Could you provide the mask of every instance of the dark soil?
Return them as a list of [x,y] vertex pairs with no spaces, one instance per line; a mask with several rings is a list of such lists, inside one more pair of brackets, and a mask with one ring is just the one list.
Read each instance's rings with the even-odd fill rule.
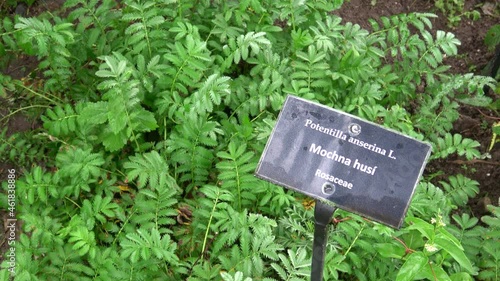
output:
[[[435,30],[443,30],[453,32],[462,43],[459,49],[459,56],[447,60],[447,64],[452,66],[451,70],[455,73],[467,73],[472,72],[482,75],[481,71],[493,57],[493,51],[488,51],[484,43],[484,35],[490,27],[500,22],[498,9],[499,3],[489,3],[497,6],[493,14],[482,9],[487,2],[476,0],[467,1],[465,10],[475,9],[481,12],[481,19],[473,21],[463,16],[459,25],[453,28],[448,27],[448,22],[445,16],[434,8],[434,1],[416,0],[411,1],[399,0],[350,0],[345,3],[342,9],[333,13],[342,17],[344,21],[356,23],[369,30],[368,18],[377,19],[384,16],[413,12],[431,12],[437,14],[438,18],[431,20]],[[469,205],[470,209],[475,215],[479,216],[485,213],[484,202],[489,202],[498,206],[500,202],[500,145],[496,145],[490,152],[491,157],[480,160],[466,161],[461,158],[452,158],[430,164],[425,171],[429,174],[439,171],[444,171],[445,175],[464,174],[480,183],[480,193]],[[459,133],[466,137],[474,139],[481,143],[480,152],[486,154],[492,137],[491,127],[494,122],[500,122],[500,117],[498,113],[487,109],[465,106],[460,109],[461,116],[454,126],[454,132]],[[19,57],[9,63],[5,68],[0,70],[16,79],[26,77],[36,69],[37,61],[29,57]],[[30,7],[18,7],[17,12],[29,17],[38,15],[45,12],[54,12],[59,10],[65,0],[40,0]],[[8,122],[0,125],[8,127],[8,135],[17,132],[34,129],[39,120],[30,120],[19,113],[9,118]],[[19,178],[23,167],[16,167],[15,163],[0,163],[0,182],[6,181],[7,169],[15,168]],[[18,107],[15,101],[11,103],[1,100],[3,107],[0,111],[0,119],[7,114]],[[13,8],[9,12],[13,15],[17,10]],[[0,241],[0,248],[4,246],[4,241]],[[0,233],[4,226],[0,223]]]

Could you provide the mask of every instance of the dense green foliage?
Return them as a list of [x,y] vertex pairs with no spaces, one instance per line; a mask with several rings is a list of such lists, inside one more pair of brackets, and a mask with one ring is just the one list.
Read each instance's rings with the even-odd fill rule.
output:
[[[1,95],[19,99],[25,112],[41,117],[43,127],[27,133],[6,137],[6,131],[1,131],[0,158],[22,164],[23,176],[17,180],[17,214],[24,227],[16,244],[18,280],[309,280],[313,228],[312,211],[305,197],[254,178],[253,173],[287,93],[299,96],[351,113],[433,144],[432,162],[453,155],[470,159],[481,157],[478,142],[450,132],[460,103],[487,106],[491,101],[482,91],[484,84],[494,87],[494,79],[468,74],[450,74],[443,58],[456,55],[459,42],[451,33],[433,30],[430,20],[434,14],[411,13],[373,20],[371,32],[329,13],[342,5],[342,1],[210,1],[126,0],[118,4],[112,0],[68,0],[64,6],[71,11],[65,19],[55,16],[5,18],[0,25],[0,49],[6,56],[27,55],[39,59],[37,73],[27,85],[0,74]],[[441,176],[437,182],[432,174],[421,179],[402,229],[395,230],[340,210],[335,213],[335,224],[331,226],[325,266],[326,280],[500,280],[500,211],[492,206],[490,215],[482,218],[483,224],[467,214],[457,214],[478,191],[478,183],[461,175]],[[0,273],[5,279],[9,275],[6,262]]]

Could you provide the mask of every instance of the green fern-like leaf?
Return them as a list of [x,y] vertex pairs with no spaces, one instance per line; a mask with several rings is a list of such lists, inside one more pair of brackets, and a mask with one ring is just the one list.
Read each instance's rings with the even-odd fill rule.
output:
[[477,277],[481,280],[497,280],[500,275],[500,257],[498,243],[500,242],[490,240],[485,243],[483,249],[484,253],[483,258],[479,264],[480,268],[482,269]]
[[194,25],[189,22],[185,22],[179,21],[180,22],[176,22],[176,26],[171,27],[169,30],[171,32],[176,33],[175,39],[176,41],[181,39],[184,38],[189,35],[194,37],[195,38],[200,38],[198,26]]
[[467,257],[469,257],[474,264],[479,259],[479,254],[483,245],[482,244],[481,236],[484,234],[484,228],[477,226],[477,224],[479,221],[477,218],[473,217],[466,213],[465,213],[460,216],[455,213],[452,217],[455,222],[456,222],[457,226],[453,225],[448,225],[448,230],[461,242]]
[[443,138],[439,137],[435,143],[434,141],[434,153],[433,158],[444,158],[451,154],[456,153],[461,156],[463,155],[468,159],[478,158],[480,156],[480,152],[476,148],[480,146],[480,143],[472,139],[464,138],[459,134],[453,134],[447,133]]
[[307,53],[297,52],[297,57],[301,59],[301,61],[296,61],[294,65],[295,71],[292,75],[292,79],[300,79],[306,82],[309,89],[313,88],[322,87],[326,87],[330,85],[329,80],[324,80],[327,76],[325,71],[329,69],[329,65],[325,61],[326,54],[321,51],[317,51],[315,45],[309,45]]
[[264,271],[264,259],[277,260],[278,258],[278,252],[283,248],[273,240],[275,240],[274,236],[261,236],[258,234],[252,236],[244,234],[239,238],[240,246],[232,246],[229,256],[222,255],[218,257],[224,269],[241,271],[248,276],[253,276],[257,278],[262,278]]
[[214,108],[214,105],[220,105],[223,97],[230,94],[230,90],[229,83],[230,78],[226,76],[220,77],[216,74],[212,74],[214,75],[209,76],[202,86],[198,91],[194,93],[192,100],[193,104],[198,111],[203,111],[212,112]]
[[471,72],[466,74],[462,75],[455,78],[456,82],[460,88],[457,88],[459,93],[457,96],[459,102],[475,106],[483,107],[488,106],[492,103],[492,99],[490,97],[486,96],[483,90],[486,86],[495,89],[498,83],[493,77],[483,76],[474,76]]
[[283,229],[288,229],[284,233],[281,243],[287,248],[305,248],[310,246],[310,242],[313,238],[313,231],[314,225],[310,223],[313,218],[313,214],[305,209],[296,205],[292,205],[292,207],[285,210],[284,214],[280,217],[279,221],[278,226]]
[[[436,136],[443,135],[450,131],[454,123],[459,117],[457,110],[459,106],[458,103],[449,99],[446,89],[442,91],[435,91],[437,92],[435,96],[428,96],[422,104],[418,117],[415,118],[416,127],[421,129],[431,136]],[[439,111],[439,115],[435,113]]]
[[176,185],[175,181],[168,173],[168,166],[165,160],[155,150],[144,154],[129,157],[130,161],[124,162],[124,167],[128,170],[127,175],[130,181],[137,179],[137,186],[140,188],[144,188],[148,182],[153,189],[162,190],[166,188],[174,189],[175,191]]
[[47,259],[49,261],[49,265],[43,268],[43,272],[48,276],[56,276],[61,279],[66,280],[70,279],[73,280],[77,279],[80,280],[91,280],[91,276],[95,276],[95,272],[89,267],[83,263],[78,252],[74,251],[69,244],[65,246],[60,246],[54,251],[48,254]]
[[341,33],[344,28],[341,24],[342,19],[339,17],[328,17],[324,22],[318,21],[316,22],[316,26],[311,26],[310,29],[314,35],[314,39],[317,49],[325,52],[335,54],[335,47],[344,36]]
[[136,58],[137,75],[142,83],[142,85],[149,93],[153,93],[156,88],[156,84],[158,80],[169,67],[163,63],[159,55],[153,56],[146,64],[146,60],[143,55],[139,54]]
[[141,260],[149,261],[156,264],[160,261],[169,263],[170,264],[176,264],[179,260],[175,253],[176,245],[170,238],[168,234],[161,235],[157,229],[147,230],[142,228],[137,230],[137,233],[129,233],[121,242],[122,249],[121,256],[125,258],[129,258],[132,263],[135,263]]
[[0,25],[0,31],[4,34],[1,38],[0,43],[0,55],[5,56],[7,52],[9,49],[13,50],[17,47],[18,47],[16,43],[12,37],[7,35],[8,32],[11,32],[15,30],[14,25],[14,23],[10,17],[4,17]]
[[203,72],[210,66],[212,60],[206,46],[206,43],[194,36],[187,35],[184,40],[176,41],[171,53],[165,54],[165,58],[174,66],[167,70],[169,78],[161,83],[170,89],[169,93],[179,92],[183,94],[188,94],[188,89],[199,82],[201,80]]
[[105,0],[101,1],[95,0],[69,0],[64,3],[64,8],[70,8],[71,11],[68,16],[69,21],[73,22],[77,19],[78,25],[76,29],[80,31],[85,29],[85,32],[78,33],[82,36],[80,43],[84,46],[95,51],[97,56],[102,55],[109,52],[114,39],[116,39],[117,33],[110,30],[119,16],[120,14],[113,10],[117,4],[111,0]]
[[119,255],[113,247],[109,247],[104,249],[100,248],[96,248],[96,255],[94,259],[89,259],[88,261],[91,268],[95,271],[97,276],[96,280],[109,280],[114,278],[119,280],[122,279],[122,280],[127,278],[126,273],[119,270],[118,268],[118,264],[122,264],[123,260]]
[[77,197],[81,188],[86,191],[90,191],[90,184],[97,182],[99,176],[102,176],[102,171],[100,168],[105,162],[101,153],[92,153],[91,149],[71,148],[68,147],[60,152],[56,157],[56,162],[59,169],[58,173],[61,178],[65,178],[68,184],[63,190],[61,194],[68,195],[72,193]]
[[204,196],[200,196],[196,201],[198,205],[193,209],[193,217],[191,225],[193,226],[192,237],[183,234],[183,239],[192,243],[196,242],[201,244],[201,251],[202,255],[206,251],[210,250],[209,245],[210,240],[214,238],[220,230],[216,223],[219,219],[223,219],[226,215],[223,211],[233,200],[234,202],[233,194],[229,191],[213,185],[205,185],[198,190]]
[[306,13],[309,12],[308,6],[305,1],[296,0],[292,1],[276,2],[276,7],[280,10],[279,17],[281,19],[290,19],[291,21],[292,29],[295,30],[297,26],[307,21]]
[[[439,188],[433,184],[429,182],[421,182],[418,186],[410,204],[410,212],[418,215],[418,217],[425,219],[429,221],[434,217],[437,210],[448,210],[451,208],[449,206],[450,202],[446,199],[446,195],[443,190]],[[433,206],[433,208],[428,208],[428,206]]]
[[287,255],[279,254],[280,264],[274,263],[270,264],[277,273],[282,280],[298,281],[302,281],[307,280],[308,276],[310,276],[310,261],[307,257],[307,252],[304,248],[300,248],[296,251],[289,249],[287,251]]
[[193,273],[191,276],[189,280],[196,281],[201,281],[209,279],[210,280],[215,280],[219,277],[226,272],[221,271],[220,265],[213,265],[209,262],[204,261],[200,264],[195,265],[193,268]]
[[136,132],[148,132],[152,131],[158,127],[157,122],[155,118],[153,113],[141,107],[139,107],[130,113],[130,128]]
[[[280,82],[278,79],[277,83],[273,83],[273,77],[263,78],[262,80],[256,79],[251,79],[248,77],[240,77],[235,83],[238,85],[231,96],[231,104],[235,112],[239,116],[257,116],[261,113],[266,111],[270,105],[272,110],[279,110],[284,101],[284,97],[281,93],[281,89],[279,89]],[[282,90],[287,92],[287,89]]]
[[84,111],[86,115],[93,113],[97,113],[98,118],[94,123],[103,123],[104,119],[104,107],[107,107],[107,126],[101,130],[101,137],[106,148],[111,151],[117,150],[123,147],[128,140],[135,142],[137,150],[141,150],[138,140],[138,133],[150,131],[157,127],[156,121],[153,114],[142,107],[140,103],[144,97],[140,92],[140,81],[132,76],[137,73],[136,69],[132,67],[126,58],[115,52],[113,56],[103,56],[104,63],[100,65],[100,69],[96,73],[96,75],[106,79],[98,85],[98,89],[105,92],[102,98],[108,102],[104,103],[97,103],[86,107]]
[[432,69],[437,68],[440,63],[442,62],[444,54],[440,53],[442,49],[447,56],[453,56],[457,54],[458,50],[457,46],[460,45],[460,41],[451,33],[438,30],[436,34],[436,39],[434,40],[431,34],[427,31],[422,31],[421,33],[427,45],[427,50],[420,57],[419,61],[425,61]]
[[27,204],[34,204],[35,198],[41,201],[41,202],[48,203],[51,198],[59,198],[60,194],[58,182],[59,182],[59,178],[57,174],[53,174],[44,172],[41,167],[37,166],[28,173],[26,173],[23,179],[17,182],[17,193],[25,198]]
[[50,247],[42,247],[42,245],[59,245],[63,244],[63,239],[57,235],[63,225],[57,220],[48,216],[53,210],[53,208],[49,207],[42,210],[37,210],[37,213],[25,213],[20,215],[20,219],[22,219],[24,223],[24,227],[25,231],[30,232],[29,243],[33,248],[32,254],[37,255],[47,254],[46,253],[51,250]]
[[66,104],[63,106],[57,106],[52,109],[48,109],[45,115],[41,117],[44,122],[44,127],[54,136],[58,137],[62,135],[67,135],[70,133],[75,131],[77,127],[77,119],[79,116],[70,104]]
[[176,169],[176,173],[180,174],[180,182],[187,183],[188,190],[195,186],[200,186],[205,183],[209,175],[210,168],[214,160],[214,155],[213,150],[208,148],[217,146],[217,136],[223,132],[219,129],[219,122],[209,121],[205,115],[198,115],[196,112],[192,111],[183,116],[181,124],[177,125],[169,140],[167,142],[169,152],[171,152],[171,160],[175,163]]
[[231,191],[231,193],[236,194],[237,209],[241,211],[243,207],[252,205],[257,199],[256,194],[259,190],[259,182],[253,175],[256,165],[256,159],[254,159],[254,153],[250,152],[246,152],[246,144],[239,144],[236,142],[231,142],[228,147],[228,152],[222,151],[216,154],[218,157],[224,159],[224,161],[217,163],[216,167],[219,169],[220,173],[218,177],[222,184],[222,188],[224,188]]
[[484,233],[484,238],[485,238],[482,250],[484,251],[480,259],[479,266],[481,270],[478,277],[482,280],[497,280],[500,275],[500,207],[491,205],[487,207],[491,214],[492,215],[483,216],[481,219],[488,227]]
[[454,205],[459,206],[463,206],[468,202],[469,198],[472,198],[479,193],[479,183],[464,176],[460,174],[448,177],[449,183],[443,181],[439,181],[445,192],[446,196]]
[[212,32],[213,34],[218,36],[219,37],[221,42],[223,43],[227,42],[228,38],[234,38],[243,33],[245,31],[241,28],[236,26],[230,26],[231,22],[230,20],[232,15],[229,13],[224,14],[226,15],[219,14],[218,13],[212,21],[214,24],[214,29]]
[[257,236],[264,237],[272,234],[272,228],[277,226],[276,221],[258,214],[249,214],[246,209],[241,212],[237,212],[228,205],[226,209],[222,211],[227,213],[225,214],[222,213],[218,214],[218,220],[215,225],[220,231],[219,235],[214,243],[213,254],[217,254],[224,246],[234,244],[239,238],[243,237],[249,242],[249,237]]
[[127,1],[126,4],[129,9],[125,9],[126,12],[122,16],[121,20],[130,24],[128,26],[125,30],[125,34],[128,35],[126,44],[132,47],[133,53],[139,54],[145,51],[149,58],[151,58],[154,50],[156,50],[159,46],[159,39],[165,38],[166,32],[161,28],[165,21],[164,17],[157,14],[160,10],[153,7],[157,4],[153,1],[138,2],[134,1]]
[[129,258],[126,258],[122,256],[118,256],[114,260],[117,265],[117,272],[113,274],[113,277],[128,280],[146,281],[154,279],[168,279],[172,276],[167,275],[164,270],[158,270],[161,268],[165,268],[165,262],[161,263],[156,260],[152,258],[149,260],[141,260],[135,263],[131,263]]
[[23,30],[23,33],[27,35],[26,40],[32,40],[36,41],[36,45],[37,45],[40,56],[45,56],[48,54],[49,50],[48,51],[50,37],[46,35],[51,32],[53,27],[49,21],[45,20],[41,21],[35,18],[20,18],[18,23],[15,26],[16,29]]
[[137,196],[135,200],[135,207],[137,210],[135,214],[131,219],[131,222],[146,229],[156,229],[162,234],[167,233],[171,233],[167,226],[175,224],[176,221],[172,218],[178,215],[177,211],[172,207],[178,202],[174,197],[176,193],[176,189],[163,188],[155,190],[147,189],[142,189]]
[[69,60],[71,53],[68,49],[68,45],[73,44],[75,35],[72,27],[73,23],[64,22],[60,22],[53,25],[51,22],[46,19],[41,20],[33,17],[34,18],[20,18],[15,28],[21,31],[23,35],[21,40],[21,44],[32,44],[36,46],[37,54],[39,58],[44,58],[40,63],[39,67],[46,70],[43,74],[48,77],[47,82],[44,86],[46,90],[51,89],[64,90],[69,86],[70,78],[74,72],[70,69],[71,65]]
[[105,123],[108,119],[108,103],[104,101],[93,103],[85,103],[78,120],[79,122],[84,124],[87,123],[95,125],[101,124]]
[[492,215],[485,216],[481,218],[482,221],[487,224],[490,228],[490,233],[488,233],[489,236],[495,238],[500,238],[500,207],[491,205],[487,207],[489,211],[490,211]]
[[[16,242],[16,278],[24,278],[28,280],[32,279],[35,280],[41,275],[42,269],[42,264],[38,261],[34,259],[34,255],[41,255],[36,250],[39,246],[31,241],[29,237],[26,234],[22,233],[19,238],[18,242]],[[6,280],[8,281],[11,276],[11,272],[8,272],[9,274]]]
[[223,47],[226,57],[222,63],[221,68],[222,72],[226,71],[233,63],[238,64],[241,60],[246,61],[251,57],[255,56],[261,52],[262,50],[271,45],[271,43],[266,37],[266,32],[249,32],[244,35],[242,34],[235,38],[229,38],[228,44]]
[[67,241],[72,244],[72,249],[76,251],[79,256],[82,256],[88,253],[91,258],[94,258],[96,253],[96,241],[94,232],[88,230],[86,227],[81,226],[76,228],[70,233],[70,237]]
[[160,97],[155,101],[155,105],[157,108],[157,113],[161,116],[166,116],[171,119],[175,119],[175,116],[181,115],[188,111],[188,105],[185,105],[185,101],[179,92],[175,91],[172,94],[168,91],[162,91]]
[[276,85],[283,85],[289,80],[292,69],[290,66],[290,60],[287,58],[282,58],[279,54],[275,53],[271,50],[267,49],[260,53],[254,58],[247,60],[254,65],[251,70],[250,73],[251,76],[259,76],[263,79],[267,79],[271,80],[271,84]]
[[117,133],[114,133],[110,127],[105,127],[99,135],[99,139],[101,139],[103,144],[106,149],[107,150],[113,152],[113,151],[117,151],[124,147],[127,143],[128,137],[127,133],[123,130]]
[[270,183],[263,183],[263,187],[266,191],[260,199],[259,205],[259,209],[264,210],[267,212],[272,213],[279,215],[282,215],[284,210],[291,206],[296,199],[293,195],[293,193],[286,189],[274,186]]
[[[420,32],[425,32],[426,28],[432,29],[431,17],[432,18],[438,17],[436,15],[429,13],[412,13],[408,14],[401,14],[388,17],[382,16],[379,23],[371,18],[370,23],[376,35],[380,35],[385,39],[382,43],[384,48],[388,46],[392,56],[395,57],[398,51],[410,51],[404,48],[405,43],[408,47],[412,47],[413,42],[414,42],[410,35],[410,28],[415,28]],[[430,37],[426,33],[427,40],[432,41]]]
[[220,274],[223,280],[226,281],[252,281],[253,279],[249,277],[246,277],[244,280],[244,275],[241,271],[237,271],[232,275],[226,272],[221,272]]
[[107,218],[111,218],[115,217],[115,209],[119,208],[118,204],[111,202],[113,198],[109,197],[102,198],[99,194],[93,198],[93,203],[88,200],[84,200],[81,211],[82,218],[86,221],[88,227],[91,229],[93,228],[96,220],[103,224],[107,221]]

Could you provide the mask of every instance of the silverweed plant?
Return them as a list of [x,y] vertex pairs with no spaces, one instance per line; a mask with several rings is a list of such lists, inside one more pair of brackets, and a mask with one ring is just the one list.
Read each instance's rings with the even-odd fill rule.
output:
[[[433,29],[429,13],[411,13],[371,20],[371,32],[330,13],[344,4],[342,0],[291,1],[147,0],[67,0],[64,6],[69,13],[35,18],[5,17],[0,25],[0,52],[38,58],[38,78],[42,85],[21,87],[18,81],[1,75],[0,94],[10,97],[23,96],[22,110],[38,117],[44,126],[24,135],[0,140],[1,159],[20,161],[23,173],[17,181],[17,217],[23,226],[16,243],[16,280],[309,280],[313,230],[312,212],[301,195],[256,179],[253,173],[286,95],[291,94],[323,103],[433,144],[432,162],[452,156],[473,159],[481,156],[478,142],[450,132],[461,103],[488,106],[492,101],[482,92],[485,84],[494,89],[495,79],[469,74],[451,74],[443,58],[456,55],[459,41],[453,34]],[[479,221],[461,210],[478,192],[478,183],[461,175],[449,175],[437,181],[426,174],[417,188],[402,229],[395,230],[344,211],[337,212],[330,230],[324,275],[327,280],[500,280],[500,265],[497,208]],[[3,263],[0,275],[6,281],[9,277],[8,264]],[[6,207],[6,195],[2,195],[2,207]]]

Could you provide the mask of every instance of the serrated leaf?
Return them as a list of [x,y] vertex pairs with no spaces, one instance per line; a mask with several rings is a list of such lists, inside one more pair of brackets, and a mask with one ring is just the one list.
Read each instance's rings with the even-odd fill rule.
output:
[[130,116],[131,120],[131,124],[133,129],[140,132],[148,131],[152,131],[158,127],[156,120],[153,113],[146,110],[142,108],[140,108],[133,111]]
[[124,130],[121,131],[116,134],[109,130],[105,130],[99,135],[100,138],[103,142],[103,144],[108,151],[116,151],[122,148],[127,142],[128,138]]
[[138,179],[137,184],[139,188],[145,187],[148,182],[153,188],[158,189],[167,188],[167,187],[171,188],[175,187],[175,181],[168,174],[168,166],[166,162],[155,150],[151,152],[128,157],[131,159],[122,165],[128,170],[127,175],[130,180]]
[[86,103],[79,117],[80,122],[94,124],[102,124],[106,122],[108,118],[108,106],[107,102],[101,101],[100,102],[90,103]]

